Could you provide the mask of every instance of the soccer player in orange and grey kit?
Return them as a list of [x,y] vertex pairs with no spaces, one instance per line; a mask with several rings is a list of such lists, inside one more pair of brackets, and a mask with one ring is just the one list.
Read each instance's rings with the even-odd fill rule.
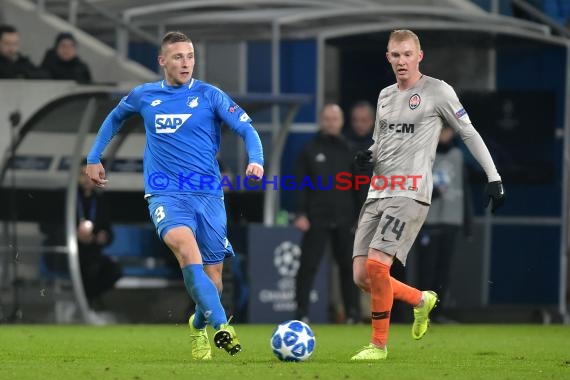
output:
[[[383,89],[378,98],[373,144],[369,150],[356,152],[355,160],[359,166],[373,165],[373,174],[367,199],[361,210],[354,243],[353,262],[354,281],[363,290],[371,293],[372,337],[370,343],[353,356],[351,360],[381,360],[387,358],[387,343],[391,310],[394,298],[414,306],[413,339],[421,339],[427,331],[429,323],[429,314],[439,300],[434,291],[420,291],[390,277],[390,268],[395,258],[405,264],[408,253],[427,215],[432,193],[432,166],[441,129],[444,124],[450,125],[459,134],[469,150],[483,168],[488,178],[486,192],[487,202],[492,201],[492,212],[503,204],[505,197],[502,182],[487,148],[479,134],[475,129],[452,87],[443,81],[422,74],[419,69],[423,54],[417,34],[409,30],[395,30],[390,35],[386,56],[395,74],[396,83]],[[393,182],[387,187],[383,178],[402,178],[408,178],[402,186]],[[408,176],[422,176],[413,182]]]

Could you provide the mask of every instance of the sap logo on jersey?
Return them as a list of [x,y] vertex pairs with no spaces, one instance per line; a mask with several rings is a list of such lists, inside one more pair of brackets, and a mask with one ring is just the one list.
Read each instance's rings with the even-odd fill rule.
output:
[[192,116],[192,114],[156,114],[155,117],[155,125],[156,133],[162,134],[163,133],[175,133],[186,121],[186,120]]

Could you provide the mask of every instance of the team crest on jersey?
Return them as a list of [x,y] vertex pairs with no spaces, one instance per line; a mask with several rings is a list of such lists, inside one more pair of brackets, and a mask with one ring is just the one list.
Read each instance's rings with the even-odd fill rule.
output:
[[421,103],[421,99],[420,95],[416,93],[411,96],[409,100],[409,106],[411,110],[414,110],[419,107]]
[[198,106],[198,97],[188,97],[187,104],[190,108],[194,108]]

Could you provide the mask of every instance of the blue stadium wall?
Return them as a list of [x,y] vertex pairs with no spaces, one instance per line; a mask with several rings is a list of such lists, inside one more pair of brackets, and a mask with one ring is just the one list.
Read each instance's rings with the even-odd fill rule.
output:
[[[559,282],[560,226],[513,226],[505,225],[493,227],[493,235],[491,269],[491,283],[489,298],[491,303],[557,304],[559,295]],[[565,97],[566,69],[566,52],[564,47],[546,46],[539,50],[522,45],[517,47],[503,49],[497,53],[497,89],[512,91],[546,90],[554,92],[555,106],[555,128],[564,128],[564,109],[568,101]],[[507,187],[508,195],[508,202],[501,214],[506,216],[561,217],[561,199],[563,140],[553,136],[554,171],[555,177],[552,183],[532,186],[514,185]]]

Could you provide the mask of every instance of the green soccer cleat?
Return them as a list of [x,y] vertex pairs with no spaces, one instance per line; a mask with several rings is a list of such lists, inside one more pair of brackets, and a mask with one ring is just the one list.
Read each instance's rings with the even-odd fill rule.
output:
[[214,338],[214,342],[217,348],[222,348],[232,356],[236,354],[241,351],[241,346],[237,337],[234,327],[229,325],[229,320],[228,323],[220,325],[220,329],[215,333]]
[[374,344],[370,343],[369,345],[361,349],[358,353],[351,357],[351,360],[357,361],[376,360],[385,360],[387,357],[387,347],[381,348],[376,347]]
[[421,339],[424,336],[428,329],[430,320],[429,319],[429,314],[435,307],[439,301],[438,296],[434,291],[423,291],[423,301],[422,305],[414,308],[414,320],[412,328],[412,337],[417,340]]
[[192,359],[197,360],[210,360],[212,357],[210,344],[207,333],[206,328],[202,329],[198,329],[194,327],[193,323],[195,315],[194,313],[190,318],[188,323],[190,328],[191,348],[191,353]]

